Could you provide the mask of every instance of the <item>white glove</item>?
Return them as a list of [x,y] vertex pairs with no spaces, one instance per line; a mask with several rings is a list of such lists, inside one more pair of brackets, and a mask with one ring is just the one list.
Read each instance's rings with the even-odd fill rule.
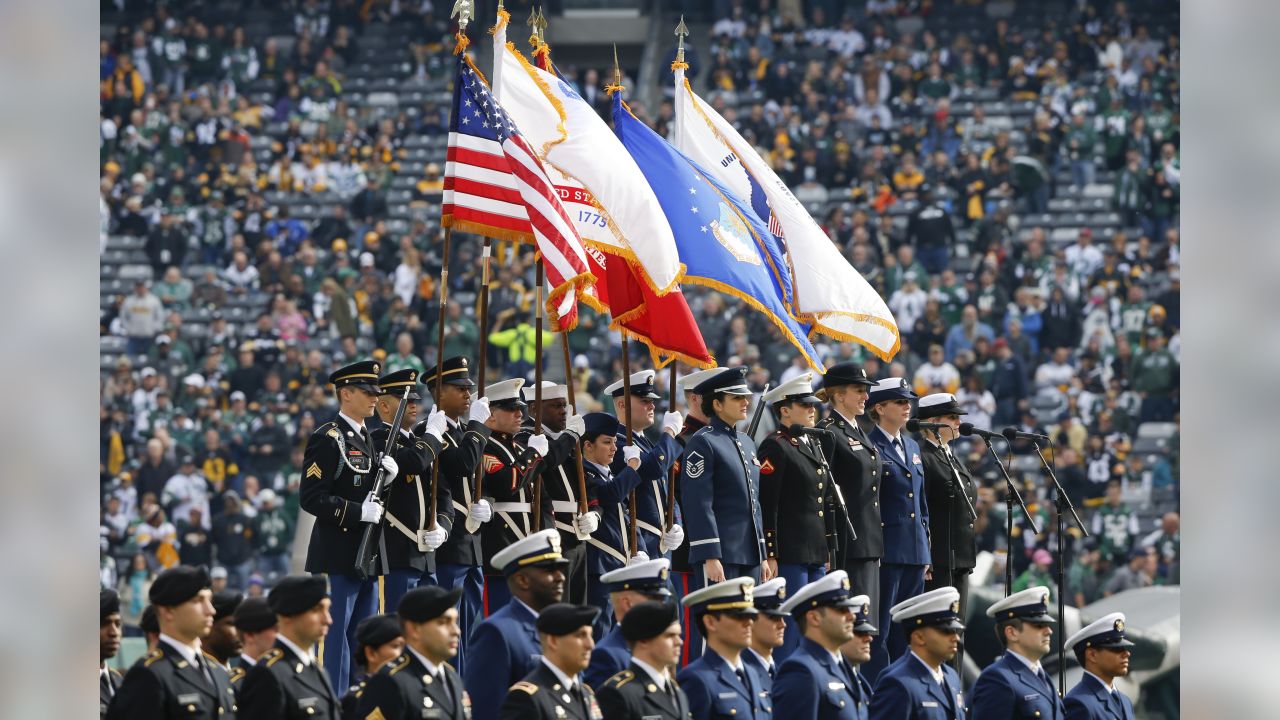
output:
[[683,543],[685,536],[683,529],[679,524],[673,524],[670,528],[664,532],[662,539],[662,544],[664,551],[672,551],[678,548]]
[[448,428],[448,422],[447,415],[441,410],[435,410],[428,415],[425,425],[425,432],[435,437],[439,442],[444,443],[444,435]]
[[381,466],[384,471],[384,483],[390,483],[397,476],[399,468],[395,460],[389,455],[384,455],[381,462]]
[[484,523],[490,521],[493,515],[492,507],[488,501],[484,499],[479,499],[471,505],[468,515],[468,518],[478,523]]
[[641,451],[637,446],[631,445],[623,447],[624,461],[630,465],[632,460],[640,461]]
[[674,437],[679,434],[683,427],[683,417],[679,412],[669,411],[664,414],[662,422],[662,431],[667,432]]
[[628,566],[634,565],[648,561],[649,559],[648,555],[643,551],[637,551],[634,556],[629,559],[627,563]]
[[599,527],[599,514],[595,512],[588,512],[588,513],[576,515],[573,520],[573,524],[576,537],[580,540],[585,540],[593,534]]
[[481,423],[485,423],[491,414],[490,407],[490,400],[486,397],[481,397],[472,403],[470,407],[469,420]]
[[374,498],[374,494],[370,492],[361,505],[361,522],[376,524],[380,522],[384,513],[384,507]]
[[575,437],[580,438],[585,434],[585,421],[581,415],[573,414],[566,420],[565,431],[573,434]]
[[535,434],[530,436],[527,446],[539,454],[540,457],[546,457],[549,450],[549,443],[546,435]]
[[423,530],[420,545],[426,552],[431,552],[435,550],[443,544],[447,538],[448,533],[443,527],[437,524],[434,530]]

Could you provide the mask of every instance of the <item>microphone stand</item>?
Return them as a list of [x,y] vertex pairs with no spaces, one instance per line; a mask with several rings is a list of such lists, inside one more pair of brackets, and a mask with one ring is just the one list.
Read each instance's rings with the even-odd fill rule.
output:
[[[951,472],[947,485],[949,502],[946,514],[946,543],[948,580],[952,587],[955,587],[954,564],[954,559],[951,504],[953,504],[958,489],[971,519],[977,521],[976,511],[962,485],[958,468],[949,448],[942,439],[939,428],[933,428],[932,432],[939,449],[946,460]],[[953,663],[957,673],[961,673],[963,664],[963,641],[961,641]],[[934,566],[934,573],[938,570],[936,560]],[[963,599],[967,611],[967,597]]]
[[1023,499],[1011,478],[1004,464],[990,442],[990,438],[984,437],[984,441],[995,460],[999,469],[1007,484],[1006,503],[1007,508],[1006,519],[1006,536],[1007,550],[1005,574],[1005,597],[1010,596],[1013,579],[1012,574],[1013,508],[1015,500],[1021,509],[1034,534],[1039,534],[1039,530],[1031,516]]
[[[1080,528],[1084,536],[1090,536],[1076,510],[1060,484],[1052,467],[1045,457],[1038,441],[1033,440],[1033,444],[1046,474],[1052,482],[1055,490],[1056,528],[1056,548],[1058,564],[1057,571],[1058,593],[1057,591],[1058,626],[1060,630],[1064,627],[1065,601],[1065,579],[1064,526],[1063,509],[1070,510],[1076,525]],[[1064,694],[1065,674],[1065,649],[1063,638],[1058,640],[1058,669],[1059,681],[1058,693],[1061,698]]]

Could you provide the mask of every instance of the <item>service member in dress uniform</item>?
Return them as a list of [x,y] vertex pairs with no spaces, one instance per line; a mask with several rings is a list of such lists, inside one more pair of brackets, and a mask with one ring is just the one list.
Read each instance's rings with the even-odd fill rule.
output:
[[230,679],[233,687],[238,691],[242,681],[249,668],[253,667],[262,656],[274,646],[277,633],[277,619],[275,613],[271,610],[265,597],[252,597],[246,599],[236,608],[233,619],[237,631],[242,641],[240,655],[231,661]]
[[880,611],[878,627],[885,628],[873,644],[873,656],[868,665],[868,674],[875,675],[906,651],[907,642],[902,628],[889,625],[893,606],[922,593],[931,560],[929,545],[930,520],[925,495],[924,472],[920,447],[902,431],[911,414],[911,402],[916,396],[904,378],[889,378],[878,382],[869,395],[867,413],[877,425],[868,434],[881,459],[880,510],[884,541],[884,552],[880,569]]
[[225,589],[213,593],[211,600],[215,610],[214,623],[210,633],[201,643],[203,652],[230,673],[232,660],[239,656],[242,646],[242,640],[235,625],[234,613],[245,597],[241,593]]
[[556,603],[544,609],[539,615],[536,626],[543,654],[532,670],[510,688],[502,704],[499,717],[503,720],[553,720],[559,718],[578,720],[602,720],[602,715],[591,687],[582,680],[580,673],[588,664],[593,645],[592,628],[599,608]]
[[375,448],[386,448],[393,422],[406,387],[409,391],[393,455],[400,470],[398,480],[390,484],[385,499],[384,527],[380,538],[377,561],[382,573],[381,609],[395,609],[404,593],[418,585],[424,574],[429,575],[435,572],[435,551],[446,539],[455,519],[447,484],[441,483],[437,498],[436,527],[430,530],[431,469],[442,449],[444,433],[448,428],[446,414],[436,409],[424,420],[421,438],[411,432],[418,420],[419,406],[418,370],[407,368],[382,376],[378,382],[382,394],[377,401],[376,412],[383,423],[371,432]]
[[437,586],[424,586],[411,591],[402,598],[397,611],[406,643],[403,654],[369,677],[355,717],[363,719],[406,720],[424,718],[435,720],[471,720],[471,702],[460,677],[448,661],[457,654],[460,638],[457,605],[462,593],[461,589],[446,590]]
[[340,700],[343,720],[364,717],[357,712],[361,696],[366,688],[369,677],[400,656],[405,644],[398,617],[393,614],[379,614],[363,620],[357,630],[357,643],[356,654],[353,660],[353,683]]
[[892,620],[900,624],[909,644],[909,650],[881,672],[876,680],[868,714],[869,720],[963,720],[967,715],[960,676],[949,664],[958,651],[959,636],[964,628],[959,616],[959,596],[955,588],[943,587],[909,599],[892,607]]
[[746,382],[747,367],[737,367],[719,373],[700,383],[697,390],[702,397],[704,413],[712,416],[710,424],[696,433],[685,447],[679,484],[685,520],[690,530],[690,562],[703,570],[698,586],[746,576],[757,582],[773,578],[767,565],[759,496],[759,462],[754,442],[744,433],[735,429],[747,416],[752,394]]
[[[473,628],[483,617],[483,560],[479,530],[482,524],[491,521],[493,514],[489,501],[474,497],[474,480],[490,431],[484,424],[490,415],[488,398],[472,399],[471,393],[475,385],[469,375],[470,362],[466,357],[456,356],[445,360],[439,367],[432,367],[422,374],[421,381],[430,393],[435,393],[437,372],[442,376],[439,397],[435,397],[435,407],[445,413],[448,419],[448,428],[444,437],[445,446],[438,459],[441,496],[447,487],[454,513],[453,525],[445,542],[435,553],[436,571],[423,577],[423,582],[451,589],[457,587],[464,588],[458,611],[462,637],[457,666],[460,673],[465,673],[469,638]],[[415,428],[414,434],[421,438],[427,430],[424,421]]]
[[[813,432],[820,400],[812,394],[812,373],[803,373],[771,390],[762,397],[778,417],[778,428],[760,443],[760,498],[766,543],[767,563],[773,574],[783,576],[791,588],[801,588],[825,575],[836,548],[835,522],[840,513],[826,458],[834,454],[833,437],[827,431]],[[790,620],[790,631],[776,655],[779,661],[786,659],[799,644],[801,635]]]
[[989,607],[986,614],[995,620],[995,632],[1006,653],[983,671],[972,689],[972,707],[975,720],[990,718],[1025,718],[1062,719],[1065,714],[1062,700],[1040,661],[1049,652],[1054,619],[1049,613],[1050,590],[1040,585],[1009,595]]
[[[530,446],[525,446],[515,441],[527,404],[520,398],[525,379],[516,378],[495,383],[486,388],[491,412],[486,424],[490,431],[482,460],[484,475],[483,493],[495,516],[481,528],[482,557],[492,558],[503,549],[535,532],[534,512],[541,514],[541,528],[553,527],[550,498],[543,493],[543,508],[534,508],[533,480],[538,471],[537,462],[548,453],[549,440],[546,435],[530,435]],[[506,605],[510,598],[506,588],[507,582],[500,569],[491,568],[486,572],[483,613],[486,618]]]
[[[586,580],[586,540],[595,527],[583,534],[575,529],[575,521],[579,513],[579,492],[577,468],[574,451],[585,431],[584,421],[568,404],[568,389],[566,385],[543,380],[541,407],[542,433],[549,441],[547,455],[537,463],[543,496],[550,500],[555,526],[561,533],[562,554],[570,563],[566,573],[566,601],[575,604],[588,604]],[[539,414],[536,387],[528,384],[521,391],[530,408],[515,439],[517,443],[528,446],[535,429],[534,424]]]
[[479,718],[495,718],[505,690],[534,670],[541,652],[536,624],[539,613],[548,606],[561,601],[564,588],[564,569],[567,564],[560,552],[558,531],[551,528],[534,533],[502,550],[491,559],[491,565],[505,575],[512,601],[476,625],[468,650],[471,654],[463,675],[466,688],[472,698],[475,716]]
[[1117,612],[1105,615],[1072,635],[1065,643],[1074,653],[1085,673],[1080,681],[1065,697],[1065,717],[1069,720],[1134,720],[1135,716],[1131,700],[1115,687],[1115,678],[1128,676],[1132,642],[1125,636],[1125,615]]
[[[926,580],[926,589],[948,586],[955,587],[961,594],[961,613],[963,617],[967,607],[968,579],[976,564],[977,547],[973,516],[969,512],[970,507],[976,508],[978,501],[976,488],[971,475],[960,458],[951,451],[950,445],[958,436],[961,415],[966,414],[952,393],[936,393],[920,398],[916,415],[919,420],[944,424],[935,437],[933,430],[922,430],[920,446],[925,475],[925,492],[931,520],[930,551],[933,564],[931,577]],[[960,494],[968,496],[968,505]]]
[[[829,462],[839,491],[838,500],[842,501],[840,510],[851,520],[848,526],[839,517],[835,523],[839,555],[836,566],[845,570],[855,591],[869,596],[876,618],[880,618],[879,567],[884,548],[884,538],[880,507],[880,453],[858,424],[857,418],[864,413],[870,389],[876,384],[867,377],[865,369],[855,363],[840,363],[829,368],[823,379],[823,388],[816,394],[830,403],[831,413],[818,423],[818,427],[828,430],[834,438],[834,453]],[[850,525],[857,536],[849,533]]]
[[[666,509],[670,469],[679,458],[681,449],[675,437],[683,428],[683,419],[679,412],[664,412],[658,442],[652,442],[642,433],[654,425],[656,401],[662,398],[654,386],[655,370],[643,370],[630,375],[632,436],[635,446],[641,450],[641,464],[638,471],[643,484],[636,491],[637,497],[638,551],[645,552],[645,560],[666,557],[683,543],[685,534],[678,515],[670,529],[666,529]],[[620,379],[605,388],[604,392],[613,396],[616,418],[625,422],[624,403],[624,381]],[[612,469],[615,474],[620,473],[627,458],[615,456]],[[619,447],[626,449],[625,427],[618,437]]]
[[630,657],[627,642],[620,625],[633,606],[650,601],[668,602],[672,596],[669,587],[669,562],[665,557],[629,565],[602,575],[599,580],[601,587],[609,593],[609,604],[617,621],[599,643],[593,648],[590,665],[584,672],[584,678],[591,687],[599,687],[608,679],[627,667]]
[[674,680],[673,670],[680,656],[681,637],[676,604],[666,601],[648,601],[635,606],[622,621],[620,630],[631,650],[628,666],[605,681],[596,692],[603,716],[611,720],[682,720],[692,717],[687,696]]
[[123,677],[120,671],[110,665],[108,661],[116,656],[120,649],[122,634],[122,620],[119,596],[114,589],[100,589],[100,717],[105,717],[108,705],[119,687]]
[[856,611],[864,607],[865,596],[852,596],[848,576],[840,569],[799,589],[781,607],[795,618],[803,637],[795,652],[780,665],[772,690],[775,707],[786,709],[787,716],[801,719],[838,718],[842,720],[865,718],[869,697],[855,672],[844,660],[840,647],[853,638],[856,625]]
[[[695,568],[689,561],[689,543],[683,543],[671,553],[672,566],[671,575],[674,600],[680,613],[684,640],[681,651],[680,668],[700,656],[702,641],[691,621],[690,615],[680,602],[686,594],[698,588],[702,571],[700,566]],[[695,371],[678,379],[678,387],[683,393],[686,410],[682,427],[675,439],[683,449],[695,433],[707,425],[709,418],[702,412],[702,397],[694,390],[702,381],[727,369],[723,366]],[[674,464],[677,486],[683,456]],[[676,486],[677,505],[679,506],[680,490]],[[683,509],[679,511],[683,519]]]
[[282,578],[268,594],[268,602],[278,621],[277,643],[246,674],[239,691],[240,718],[253,720],[314,718],[332,720],[341,718],[340,699],[318,662],[312,648],[323,639],[333,623],[330,612],[331,602],[324,577],[295,575]]
[[[612,625],[613,615],[610,609],[610,595],[602,580],[603,575],[626,566],[634,556],[629,541],[630,511],[629,494],[642,483],[636,469],[640,467],[641,449],[634,445],[621,449],[626,459],[620,472],[614,474],[612,467],[619,446],[617,432],[622,426],[614,416],[606,413],[589,413],[584,418],[582,445],[584,476],[587,484],[589,513],[575,518],[575,528],[587,534],[587,582],[588,604],[601,608],[601,613],[597,620],[596,635],[603,638]],[[636,562],[645,562],[644,557],[638,557]]]
[[[859,690],[868,703],[873,693],[872,683],[862,671],[865,664],[870,660],[872,641],[879,631],[872,623],[875,616],[875,610],[868,595],[854,596],[855,614],[854,637],[841,646],[841,655],[854,674],[859,686]],[[865,707],[863,712],[870,712]]]
[[[377,381],[381,366],[377,361],[361,361],[339,369],[329,376],[339,403],[338,417],[317,427],[309,438],[305,450],[300,495],[301,508],[315,516],[305,566],[306,572],[327,574],[331,590],[333,626],[323,645],[324,668],[333,686],[343,688],[349,685],[350,657],[355,646],[354,630],[361,620],[378,612],[378,583],[376,578],[361,579],[354,566],[364,523],[380,523],[385,508],[372,495],[381,449],[374,446],[364,420],[372,416],[380,391]],[[380,460],[386,482],[393,482],[398,475],[396,459],[387,455]]]
[[160,632],[158,646],[138,660],[125,675],[108,707],[106,717],[122,720],[176,718],[229,718],[237,716],[236,698],[225,669],[202,654],[200,640],[208,635],[212,628],[214,613],[208,573],[203,567],[176,566],[160,573],[149,588],[149,599],[156,608]]
[[787,635],[792,632],[786,621],[791,616],[780,608],[786,600],[787,579],[780,577],[754,587],[753,604],[759,613],[753,621],[750,646],[740,655],[745,663],[753,666],[762,678],[766,689],[771,691],[782,658],[777,656],[778,649],[782,646]]
[[146,640],[148,651],[154,650],[159,642],[159,636],[160,630],[155,606],[150,603],[144,607],[139,619],[139,628],[143,633]]
[[682,602],[692,612],[707,645],[702,655],[678,673],[677,681],[688,697],[690,710],[694,718],[710,720],[759,720],[772,717],[773,705],[763,679],[754,668],[744,663],[741,656],[750,644],[752,624],[758,612],[753,605],[754,580],[749,577],[740,577],[720,582],[690,593]]

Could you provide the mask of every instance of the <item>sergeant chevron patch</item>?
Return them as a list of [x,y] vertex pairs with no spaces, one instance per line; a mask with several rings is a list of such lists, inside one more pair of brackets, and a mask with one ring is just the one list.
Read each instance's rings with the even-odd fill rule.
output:
[[485,473],[489,474],[500,470],[504,467],[504,463],[498,458],[492,455],[487,454],[483,456],[483,465]]
[[306,477],[310,477],[321,478],[322,473],[317,463],[313,462],[308,468],[305,475]]
[[696,478],[701,476],[705,469],[705,458],[699,452],[695,451],[686,456],[686,469],[685,471],[690,478]]
[[770,460],[766,459],[760,466],[760,474],[765,475],[772,474],[775,469]]

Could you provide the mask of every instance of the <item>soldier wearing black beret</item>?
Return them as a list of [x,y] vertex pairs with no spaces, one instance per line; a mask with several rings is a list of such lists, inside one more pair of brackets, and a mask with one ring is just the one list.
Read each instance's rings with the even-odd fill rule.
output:
[[236,708],[236,700],[225,669],[202,653],[200,640],[209,636],[215,612],[211,601],[210,578],[203,568],[178,566],[162,572],[151,585],[148,597],[156,608],[160,637],[157,647],[142,658],[128,671],[107,710],[106,717],[132,720],[136,718],[214,718],[234,715]]
[[209,635],[202,643],[205,652],[230,672],[230,661],[240,653],[242,642],[234,621],[234,613],[243,599],[242,593],[226,590],[221,590],[213,594],[212,603],[215,610],[213,627]]
[[592,626],[600,610],[594,607],[556,603],[546,607],[539,615],[536,625],[542,651],[541,661],[524,679],[511,687],[501,708],[500,720],[553,720],[559,718],[582,720],[602,720],[603,716],[591,688],[582,681],[580,674],[588,666],[593,646]]
[[320,669],[311,647],[323,640],[333,621],[329,613],[330,601],[326,579],[322,576],[295,575],[282,578],[268,595],[268,604],[278,619],[278,632],[275,645],[247,673],[241,686],[239,717],[243,720],[277,720],[284,718],[337,720],[341,717],[338,697],[329,681],[328,675]]
[[119,595],[114,589],[100,589],[100,716],[105,716],[107,707],[119,686],[123,675],[116,669],[106,662],[117,655],[121,644],[122,628]]
[[675,720],[691,717],[688,699],[676,683],[670,669],[678,663],[682,646],[680,623],[676,605],[669,602],[647,601],[634,606],[622,619],[621,632],[632,653],[629,667],[613,676],[602,685],[597,696],[604,715],[612,720],[641,720],[645,718],[668,718]]
[[139,619],[139,628],[143,633],[146,640],[148,651],[154,650],[159,641],[160,630],[155,605],[148,604],[144,608]]
[[397,659],[401,654],[405,644],[401,631],[399,618],[393,614],[381,614],[366,618],[357,628],[356,654],[352,664],[357,668],[353,683],[341,699],[342,716],[346,718],[363,717],[356,714],[360,698],[366,688],[369,677],[387,664]]
[[271,610],[265,597],[252,597],[246,599],[237,606],[233,615],[233,621],[241,642],[240,655],[232,659],[230,676],[233,687],[238,691],[248,669],[253,667],[262,656],[274,646],[277,633],[277,619],[275,613]]
[[436,586],[423,586],[410,591],[401,600],[397,612],[405,642],[405,650],[400,656],[369,677],[355,716],[360,718],[377,717],[393,720],[412,718],[430,718],[442,720],[464,720],[471,717],[471,702],[460,677],[448,661],[457,654],[460,636],[457,606],[462,595],[462,588],[449,590]]

